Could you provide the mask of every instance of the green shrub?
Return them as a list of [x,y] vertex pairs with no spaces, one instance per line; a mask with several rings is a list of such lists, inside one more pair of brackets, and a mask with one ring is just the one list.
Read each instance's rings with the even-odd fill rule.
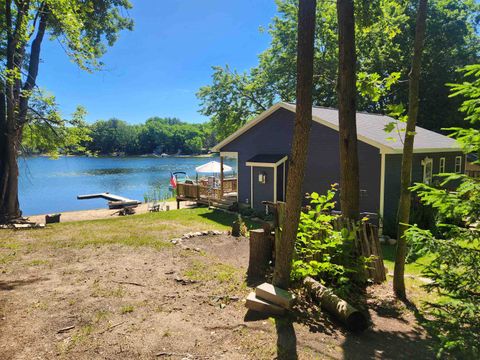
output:
[[[430,186],[423,184],[416,184],[412,188],[418,195],[422,203],[433,208],[438,214],[435,223],[431,228],[423,229],[416,225],[411,227],[406,233],[412,253],[416,255],[430,254],[433,259],[425,268],[422,274],[432,280],[425,286],[429,292],[438,292],[440,300],[426,303],[429,313],[427,325],[434,337],[439,340],[438,347],[438,358],[480,359],[480,200],[480,179],[461,174],[443,174],[444,181],[438,186]],[[480,131],[478,127],[480,120],[480,64],[466,66],[464,70],[466,76],[474,79],[453,86],[453,96],[460,95],[466,97],[459,110],[465,113],[465,119],[472,124],[472,128],[453,128],[453,135],[462,146],[465,153],[480,153]],[[450,181],[458,185],[455,192],[446,190],[446,186]]]
[[340,292],[348,290],[356,273],[365,261],[354,256],[353,243],[354,236],[345,229],[338,231],[334,230],[333,223],[337,215],[332,215],[331,211],[335,205],[334,199],[337,187],[333,184],[331,189],[324,196],[314,192],[309,196],[310,204],[305,211],[301,213],[295,248],[295,254],[291,275],[293,280],[300,280],[308,276],[316,278],[326,285],[333,286]]

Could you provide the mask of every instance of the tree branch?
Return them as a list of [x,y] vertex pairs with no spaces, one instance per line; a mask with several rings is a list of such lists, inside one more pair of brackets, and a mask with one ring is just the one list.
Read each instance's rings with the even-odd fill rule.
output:
[[26,121],[26,117],[28,108],[28,102],[30,97],[30,93],[35,86],[38,73],[39,64],[40,60],[40,56],[41,44],[43,40],[46,28],[47,22],[47,16],[46,11],[41,11],[39,26],[36,36],[32,43],[31,48],[30,60],[27,78],[23,87],[22,92],[20,99],[19,110],[19,122],[22,126]]

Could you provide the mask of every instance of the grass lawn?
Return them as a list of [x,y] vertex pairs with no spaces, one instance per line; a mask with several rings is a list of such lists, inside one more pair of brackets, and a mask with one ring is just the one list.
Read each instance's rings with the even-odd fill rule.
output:
[[[183,246],[174,246],[170,240],[186,233],[207,230],[229,230],[237,215],[201,208],[196,208],[105,219],[52,224],[44,229],[22,231],[0,230],[0,358],[35,358],[88,360],[94,358],[152,359],[161,356],[173,357],[177,354],[191,358],[270,359],[275,357],[276,329],[273,320],[248,321],[243,301],[249,291],[245,276],[249,259],[249,240],[243,237],[237,238],[228,235],[204,236],[183,240]],[[431,358],[425,331],[419,330],[414,315],[395,302],[390,283],[369,287],[369,297],[373,326],[363,334],[352,335],[325,321],[321,311],[308,312],[308,322],[301,315],[295,324],[300,359],[339,359],[376,358],[379,353],[385,358],[393,358],[401,352],[407,358]],[[247,221],[247,227],[254,228],[259,224]],[[394,251],[385,250],[387,261]],[[395,317],[383,315],[399,312]]]
[[[215,230],[229,230],[233,221],[236,219],[236,215],[218,211],[212,211],[205,207],[152,213],[106,219],[62,223],[49,225],[46,229],[25,232],[7,231],[0,232],[0,248],[9,249],[13,251],[0,253],[0,264],[10,261],[14,258],[16,251],[23,248],[30,251],[39,247],[49,246],[55,248],[62,248],[66,247],[81,248],[88,246],[98,246],[112,244],[116,244],[136,247],[143,246],[149,246],[157,249],[172,246],[169,240],[192,231]],[[256,223],[246,220],[247,228],[259,227]]]
[[[426,264],[429,264],[432,258],[431,256],[425,256],[417,259],[413,262],[406,264],[405,269],[405,273],[416,276],[421,276],[422,270]],[[384,259],[384,263],[390,273],[393,273],[394,269],[395,257],[396,246],[389,245],[383,244],[382,247],[382,251]]]

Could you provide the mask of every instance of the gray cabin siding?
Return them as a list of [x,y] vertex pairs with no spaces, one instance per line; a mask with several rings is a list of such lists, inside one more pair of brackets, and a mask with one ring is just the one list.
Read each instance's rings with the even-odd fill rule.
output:
[[[385,185],[384,216],[384,233],[396,237],[397,228],[396,223],[398,204],[400,196],[400,186],[401,166],[402,154],[387,154],[385,161]],[[412,165],[412,184],[416,182],[423,182],[423,168],[422,161],[427,157],[433,159],[433,175],[439,174],[440,158],[445,156],[445,172],[454,172],[455,166],[455,158],[462,155],[462,174],[465,169],[465,160],[464,155],[460,152],[445,152],[443,153],[418,153],[414,154]],[[433,181],[436,180],[434,175]]]
[[[243,134],[224,146],[220,151],[229,152],[238,152],[239,201],[243,203],[251,201],[250,195],[251,179],[250,167],[245,165],[246,161],[258,154],[283,154],[290,155],[295,113],[281,108]],[[333,183],[338,183],[340,174],[339,155],[339,139],[337,131],[318,123],[314,122],[311,129],[305,179],[303,185],[303,191],[325,193]],[[361,211],[378,212],[379,204],[381,159],[378,149],[360,141],[358,149],[360,166],[360,187],[362,191]],[[255,190],[254,199],[254,206],[259,209],[257,200],[259,196],[263,198],[274,195],[269,192],[261,195]],[[258,184],[258,176],[253,178],[255,185]],[[279,172],[282,166],[278,166]],[[277,183],[277,188],[281,185]]]

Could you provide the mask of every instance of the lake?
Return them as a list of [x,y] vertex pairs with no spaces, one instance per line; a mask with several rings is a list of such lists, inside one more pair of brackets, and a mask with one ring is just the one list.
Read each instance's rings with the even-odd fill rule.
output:
[[101,199],[83,200],[77,200],[76,195],[107,192],[142,201],[146,193],[150,193],[155,189],[159,189],[168,196],[168,186],[171,172],[178,171],[186,171],[190,178],[195,178],[195,167],[213,160],[219,161],[219,157],[166,157],[162,158],[152,157],[61,157],[56,160],[44,157],[19,158],[20,175],[19,188],[20,206],[25,216],[66,211],[94,209],[107,207],[107,202]]

